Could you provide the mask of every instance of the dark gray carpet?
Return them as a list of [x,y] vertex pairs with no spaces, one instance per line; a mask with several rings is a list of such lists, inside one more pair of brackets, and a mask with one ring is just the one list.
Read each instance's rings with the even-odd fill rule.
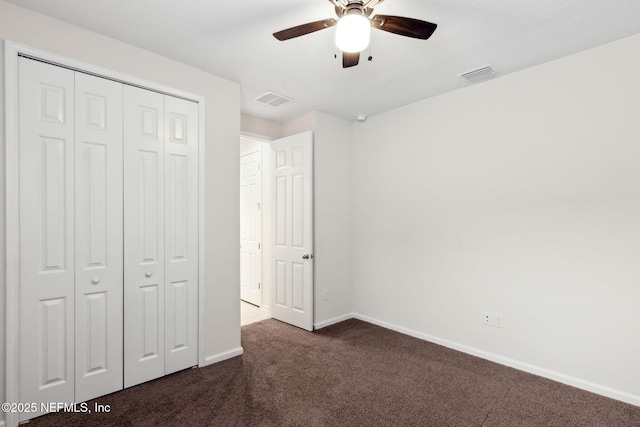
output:
[[242,328],[243,356],[204,368],[187,370],[91,401],[112,406],[109,414],[50,414],[31,421],[31,426],[187,426],[532,426],[640,426],[640,408],[567,386],[356,320],[350,320],[310,333],[274,320],[266,320]]

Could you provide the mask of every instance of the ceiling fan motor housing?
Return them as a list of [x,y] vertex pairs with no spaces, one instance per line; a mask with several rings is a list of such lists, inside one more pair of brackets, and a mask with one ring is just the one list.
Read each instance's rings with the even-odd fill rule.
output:
[[336,7],[336,12],[339,17],[355,14],[361,15],[365,17],[369,17],[374,10],[366,7],[363,1],[350,1],[347,5],[342,8]]
[[370,16],[373,11],[373,7],[385,0],[328,0],[335,5],[336,12],[339,17],[344,16],[350,10],[355,9],[365,16]]
[[345,9],[345,15],[347,14],[351,14],[355,13],[364,14],[364,5],[362,1],[353,1],[355,2],[350,2]]

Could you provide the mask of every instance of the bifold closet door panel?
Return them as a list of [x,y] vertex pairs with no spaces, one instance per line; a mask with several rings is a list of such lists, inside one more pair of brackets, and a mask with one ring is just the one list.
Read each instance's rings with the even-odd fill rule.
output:
[[164,95],[125,85],[124,90],[124,306],[124,386],[129,387],[164,375],[165,370],[164,285],[164,205]]
[[[19,175],[20,183],[19,194],[20,224],[19,228],[20,260],[19,352],[20,356],[20,402],[74,402],[74,158],[74,71],[23,58],[19,58]],[[41,413],[22,413],[21,420],[34,417]]]
[[198,191],[198,104],[165,95],[165,282],[165,375],[197,365],[198,361]]
[[76,72],[75,81],[76,146],[75,155],[76,234],[75,239],[76,291],[75,295],[76,315],[75,402],[81,402],[119,390],[123,388],[123,181],[122,173],[123,145],[122,84],[112,81]]

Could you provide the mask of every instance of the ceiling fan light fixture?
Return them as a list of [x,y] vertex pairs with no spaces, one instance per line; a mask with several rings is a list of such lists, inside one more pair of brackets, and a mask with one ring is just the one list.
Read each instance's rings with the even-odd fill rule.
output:
[[361,14],[357,13],[351,13],[345,15],[339,19],[336,28],[336,32],[335,43],[338,49],[344,52],[351,53],[361,52],[369,46],[371,26],[369,19]]

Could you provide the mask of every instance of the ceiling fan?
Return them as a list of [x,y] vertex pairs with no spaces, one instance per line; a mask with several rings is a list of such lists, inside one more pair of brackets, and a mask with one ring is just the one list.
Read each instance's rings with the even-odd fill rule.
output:
[[368,46],[370,35],[370,28],[376,29],[408,37],[425,40],[429,38],[437,28],[436,24],[412,18],[388,15],[376,15],[372,17],[373,8],[385,0],[328,0],[334,5],[338,19],[331,18],[308,23],[283,30],[273,34],[276,39],[282,41],[308,34],[330,27],[337,26],[336,33],[336,45],[343,53],[343,68],[353,67],[359,63],[360,52]]

